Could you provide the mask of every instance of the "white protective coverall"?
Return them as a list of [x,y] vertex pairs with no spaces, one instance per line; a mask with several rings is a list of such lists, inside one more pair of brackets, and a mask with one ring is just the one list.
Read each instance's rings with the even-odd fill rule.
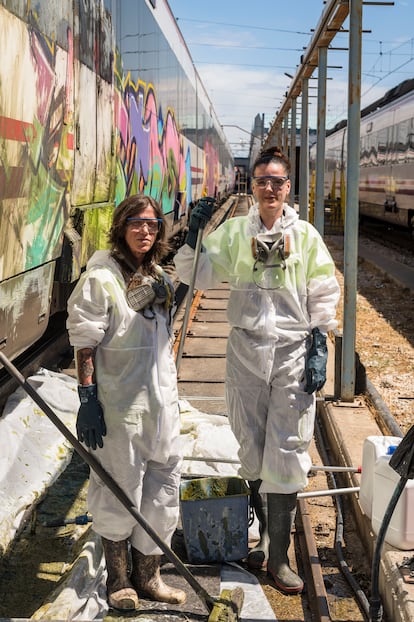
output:
[[[306,394],[304,376],[306,352],[311,330],[317,326],[323,333],[336,327],[335,312],[340,292],[336,278],[334,263],[319,233],[310,223],[299,219],[294,209],[284,203],[284,214],[268,232],[260,219],[258,203],[251,207],[247,216],[235,217],[225,222],[204,239],[195,286],[200,290],[212,288],[220,282],[228,281],[231,287],[227,312],[228,320],[231,326],[226,355],[226,393],[229,421],[240,446],[240,476],[249,481],[262,480],[261,492],[289,494],[303,489],[307,484],[307,474],[312,464],[307,450],[314,434],[315,395]],[[259,233],[276,233],[281,231],[290,239],[290,254],[286,260],[286,267],[264,267],[263,263],[255,263],[250,242]],[[185,244],[176,255],[175,262],[179,277],[189,283],[195,250]]]
[[[133,502],[147,521],[153,526],[164,541],[170,542],[179,517],[179,488],[181,465],[179,442],[180,426],[176,372],[172,349],[171,311],[159,304],[153,305],[154,318],[144,317],[143,312],[135,312],[127,303],[125,282],[118,265],[108,251],[96,251],[88,263],[86,272],[82,275],[69,299],[67,327],[71,344],[77,349],[87,347],[96,348],[95,369],[98,397],[103,409],[107,430],[103,447],[95,450],[95,456]],[[100,536],[115,541],[129,539],[133,546],[146,556],[163,553],[97,476],[91,471],[88,493],[88,506],[93,518],[93,528]]]

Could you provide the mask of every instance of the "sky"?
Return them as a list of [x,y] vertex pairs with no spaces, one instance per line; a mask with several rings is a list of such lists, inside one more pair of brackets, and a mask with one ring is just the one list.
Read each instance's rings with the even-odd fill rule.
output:
[[[282,102],[292,80],[285,73],[295,75],[301,57],[311,40],[313,32],[319,22],[326,4],[320,0],[168,0],[187,45],[195,65],[229,141],[235,156],[247,156],[255,116],[264,114],[265,127],[269,126]],[[366,106],[384,95],[386,91],[408,78],[414,77],[414,39],[412,27],[414,22],[414,0],[395,0],[393,6],[363,5],[362,67],[361,106]],[[326,127],[330,127],[347,116],[348,64],[349,51],[333,50],[328,52],[327,108]],[[316,128],[316,109],[317,79],[309,81],[309,117],[310,127]],[[349,33],[340,33],[330,45],[337,48],[348,48]],[[348,28],[348,19],[343,25]]]

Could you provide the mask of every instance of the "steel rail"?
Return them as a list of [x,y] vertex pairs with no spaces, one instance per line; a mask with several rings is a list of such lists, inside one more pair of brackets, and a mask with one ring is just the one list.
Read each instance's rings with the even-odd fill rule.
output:
[[298,531],[298,535],[304,569],[310,580],[310,586],[308,580],[309,606],[315,617],[317,622],[329,622],[332,620],[329,609],[328,599],[323,576],[322,568],[313,532],[310,516],[309,507],[305,499],[298,499],[298,510],[297,515]]

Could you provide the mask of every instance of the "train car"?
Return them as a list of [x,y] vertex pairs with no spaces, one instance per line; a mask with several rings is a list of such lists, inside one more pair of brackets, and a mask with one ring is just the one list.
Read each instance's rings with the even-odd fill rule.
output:
[[104,248],[114,206],[130,193],[143,192],[159,200],[168,219],[170,237],[178,236],[186,224],[189,205],[205,194],[221,199],[234,188],[234,169],[231,150],[166,0],[53,0],[49,2],[0,0],[0,345],[12,359],[41,337],[53,313],[65,309],[68,295],[92,252],[97,248]]
[[[414,231],[414,78],[403,82],[389,91],[381,98],[362,110],[361,115],[360,142],[360,168],[359,205],[360,217],[369,217]],[[345,207],[347,147],[347,121],[341,121],[331,130],[327,131],[325,154],[325,197],[330,204],[336,201]],[[311,172],[315,168],[316,154],[316,144],[310,151]]]

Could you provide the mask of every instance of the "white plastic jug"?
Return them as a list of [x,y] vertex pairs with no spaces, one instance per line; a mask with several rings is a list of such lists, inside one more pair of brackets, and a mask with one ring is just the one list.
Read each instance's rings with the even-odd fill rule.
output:
[[401,437],[389,436],[369,436],[364,440],[363,449],[362,466],[359,499],[361,507],[365,514],[370,518],[372,517],[372,506],[373,490],[374,468],[379,457],[386,455],[389,447],[398,445],[401,441]]
[[[409,550],[414,549],[414,480],[409,478],[395,508],[385,535],[385,541],[393,547],[404,550]],[[384,456],[380,456],[376,463],[374,471],[372,515],[372,527],[375,534],[379,533],[385,512],[396,487],[400,480],[400,475],[389,466],[389,461],[392,454],[392,447],[389,454]]]

